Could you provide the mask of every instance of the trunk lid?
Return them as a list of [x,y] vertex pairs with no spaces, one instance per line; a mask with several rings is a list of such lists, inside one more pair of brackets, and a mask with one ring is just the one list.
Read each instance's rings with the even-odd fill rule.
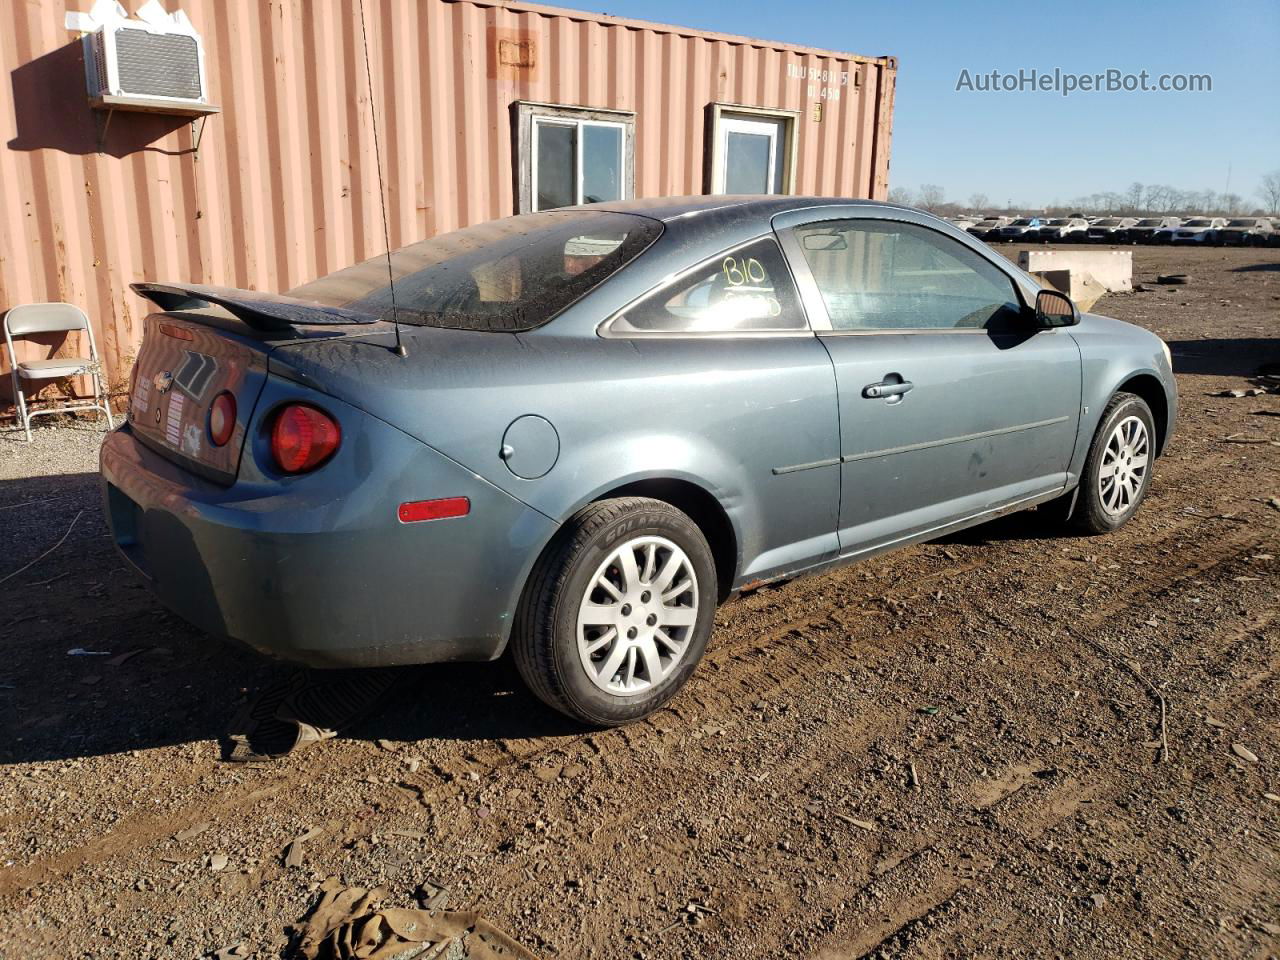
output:
[[[337,339],[378,330],[377,319],[287,298],[225,288],[136,284],[133,289],[167,311],[147,317],[142,345],[134,366],[127,420],[138,439],[161,455],[210,480],[228,485],[234,482],[254,409],[267,377],[267,355],[279,345],[314,338]],[[214,444],[209,422],[214,399],[226,391],[234,398],[236,417],[230,438],[222,445]]]
[[[266,356],[271,344],[237,336],[226,330],[202,324],[190,313],[153,314],[147,318],[142,346],[135,363],[127,419],[136,435],[153,450],[205,477],[226,484],[236,477],[248,423],[266,377]],[[235,399],[236,423],[229,440],[223,446],[214,446],[208,425],[213,399],[226,390]]]

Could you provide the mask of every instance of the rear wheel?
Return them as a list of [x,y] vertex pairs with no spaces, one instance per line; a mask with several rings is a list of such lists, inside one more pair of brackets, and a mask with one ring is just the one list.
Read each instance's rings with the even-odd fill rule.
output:
[[1087,457],[1071,522],[1077,529],[1090,534],[1100,534],[1117,530],[1131,519],[1146,495],[1150,485],[1155,454],[1155,433],[1154,418],[1147,402],[1135,395],[1121,392],[1114,395],[1105,410]]
[[681,689],[702,655],[712,627],[718,592],[713,558],[705,537],[688,516],[667,503],[646,498],[628,497],[592,503],[569,520],[536,565],[518,611],[512,638],[514,660],[525,682],[538,697],[557,710],[593,725],[611,726],[637,719],[657,710]]

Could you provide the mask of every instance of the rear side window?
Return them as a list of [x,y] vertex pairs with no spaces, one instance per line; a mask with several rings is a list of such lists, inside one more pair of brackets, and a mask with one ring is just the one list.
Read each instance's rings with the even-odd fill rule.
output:
[[[411,324],[483,331],[522,332],[541,326],[631,261],[661,234],[663,224],[647,217],[603,211],[548,211],[494,221],[428,239],[392,252],[391,264],[397,313],[401,321]],[[385,254],[291,290],[288,295],[392,319],[391,298]]]
[[824,221],[795,228],[795,233],[828,312],[833,330],[937,330],[993,327],[1016,317],[1022,306],[1011,278],[985,259],[952,238],[919,225],[883,220]]
[[672,284],[664,287],[632,306],[610,323],[609,332],[615,335],[716,335],[786,333],[808,330],[795,288],[776,241],[769,236],[725,252],[702,264]]

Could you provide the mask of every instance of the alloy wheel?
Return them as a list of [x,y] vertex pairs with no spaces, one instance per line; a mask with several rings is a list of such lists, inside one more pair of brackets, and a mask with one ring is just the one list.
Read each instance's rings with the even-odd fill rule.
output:
[[1123,514],[1135,504],[1145,481],[1150,457],[1150,442],[1146,425],[1139,417],[1129,416],[1120,421],[1113,429],[1104,450],[1098,476],[1099,499],[1105,512],[1113,517]]
[[579,608],[577,630],[578,653],[585,672],[595,686],[614,696],[634,696],[644,693],[667,678],[682,662],[698,619],[699,597],[697,578],[692,562],[680,547],[664,537],[644,536],[629,540],[615,548],[589,580]]

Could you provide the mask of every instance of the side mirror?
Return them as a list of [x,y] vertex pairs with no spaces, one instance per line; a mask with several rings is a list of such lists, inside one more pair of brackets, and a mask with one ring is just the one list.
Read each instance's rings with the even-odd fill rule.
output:
[[1073,301],[1067,295],[1055,290],[1043,289],[1038,292],[1035,303],[1035,318],[1037,326],[1041,328],[1053,328],[1077,325],[1080,321],[1080,313]]

